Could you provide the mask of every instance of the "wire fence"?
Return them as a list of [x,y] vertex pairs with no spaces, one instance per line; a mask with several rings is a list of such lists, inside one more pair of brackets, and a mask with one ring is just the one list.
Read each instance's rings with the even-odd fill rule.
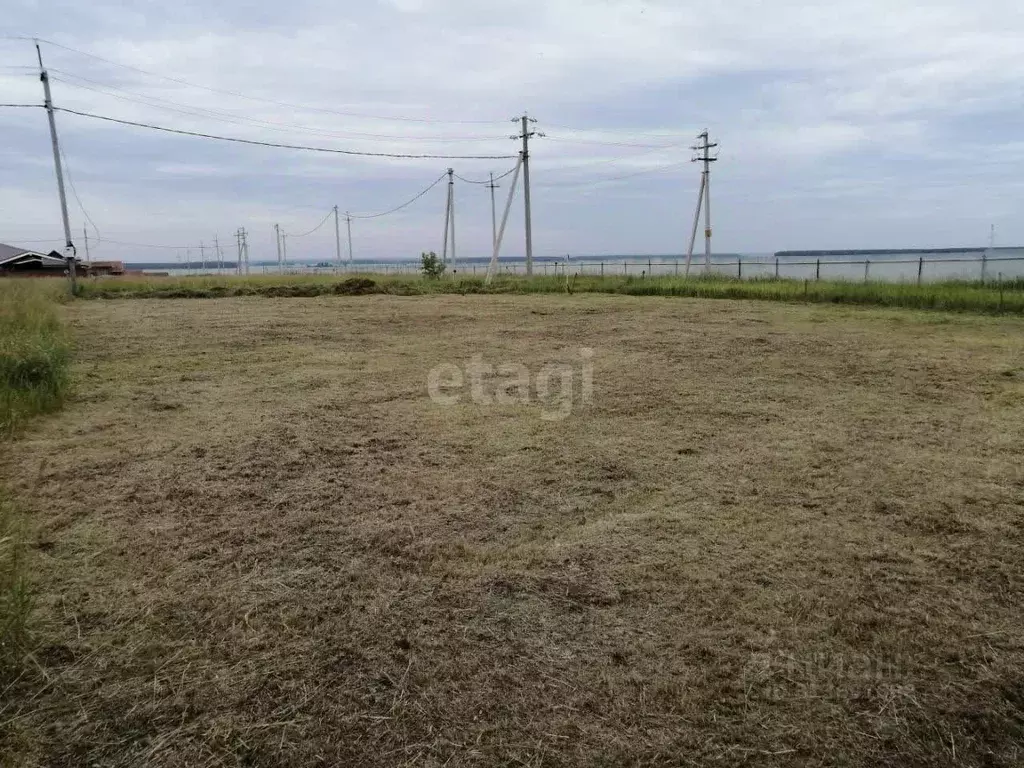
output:
[[[1024,278],[1024,254],[1013,256],[992,256],[982,253],[977,256],[855,259],[796,259],[781,257],[738,257],[706,263],[695,258],[687,271],[685,258],[652,257],[645,259],[595,259],[562,261],[536,260],[533,266],[533,274],[551,276],[577,275],[634,277],[663,276],[696,277],[710,275],[740,279],[779,279],[901,282],[972,281]],[[264,274],[287,274],[296,275],[362,273],[389,275],[420,274],[420,262],[405,260],[333,264],[325,263],[315,266],[288,264],[283,266],[265,265],[257,268]],[[449,275],[485,276],[488,268],[486,261],[449,264]],[[499,265],[499,275],[526,275],[526,261],[502,261]]]

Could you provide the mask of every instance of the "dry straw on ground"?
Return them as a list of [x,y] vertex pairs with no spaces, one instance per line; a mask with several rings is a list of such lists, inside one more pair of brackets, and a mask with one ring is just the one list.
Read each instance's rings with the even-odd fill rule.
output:
[[[78,339],[77,394],[64,413],[37,424],[0,465],[33,518],[38,670],[2,694],[2,752],[23,765],[272,766],[708,765],[1015,766],[1024,762],[1024,638],[1020,625],[1024,542],[1024,323],[1016,320],[891,311],[622,297],[370,297],[87,302],[66,309]],[[595,348],[595,401],[559,423],[542,421],[538,405],[437,407],[426,396],[427,370],[481,353],[489,363],[572,361],[580,345]]]

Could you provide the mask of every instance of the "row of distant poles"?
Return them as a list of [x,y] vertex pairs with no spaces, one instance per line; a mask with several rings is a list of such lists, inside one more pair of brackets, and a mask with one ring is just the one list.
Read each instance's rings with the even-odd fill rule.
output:
[[[533,276],[533,254],[529,159],[529,139],[545,135],[531,128],[537,121],[525,114],[512,120],[520,125],[520,132],[509,138],[522,141],[522,145],[509,187],[509,192],[499,227],[497,222],[495,192],[498,187],[491,172],[488,185],[491,198],[492,254],[487,273],[487,282],[491,281],[497,272],[499,253],[520,175],[523,179],[525,225],[526,275]],[[76,250],[72,240],[61,158],[48,73],[43,64],[40,47],[37,41],[36,49],[44,91],[44,106],[48,117],[65,238],[64,254],[71,293],[76,293]],[[689,274],[698,225],[702,208],[705,216],[705,271],[709,270],[711,254],[710,164],[718,159],[710,155],[710,150],[719,145],[711,142],[706,129],[698,137],[700,143],[691,148],[699,153],[692,161],[703,163],[700,187],[686,262],[686,274]],[[457,271],[455,227],[454,169],[449,168],[442,256],[443,262],[452,264],[453,271]],[[236,272],[249,274],[249,256],[248,233],[243,227],[235,233],[237,248]],[[279,268],[283,268],[287,261],[287,234],[275,223],[275,235]],[[332,211],[334,219],[337,259],[341,263],[340,213],[336,204]],[[352,216],[346,212],[349,264],[353,259],[351,226]],[[215,252],[222,263],[221,247],[215,242]],[[88,252],[88,237],[86,232],[86,248]]]

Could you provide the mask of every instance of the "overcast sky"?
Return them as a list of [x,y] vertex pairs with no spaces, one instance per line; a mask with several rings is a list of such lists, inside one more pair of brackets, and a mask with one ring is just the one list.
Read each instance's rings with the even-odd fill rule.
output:
[[[995,224],[997,245],[1024,244],[1024,117],[1024,6],[1017,0],[846,0],[842,2],[724,0],[699,6],[668,0],[365,0],[357,3],[292,2],[37,2],[6,0],[0,26],[0,103],[40,103],[34,48],[22,35],[53,41],[42,45],[57,106],[139,122],[241,138],[370,152],[453,155],[515,155],[513,116],[528,111],[546,135],[531,144],[536,254],[680,253],[688,236],[700,177],[688,146],[704,127],[721,146],[711,179],[715,251],[767,252],[779,249],[985,245]],[[249,229],[253,259],[274,258],[274,223],[296,236],[315,227],[335,204],[360,215],[384,211],[411,199],[451,166],[467,179],[510,170],[515,159],[471,160],[361,158],[249,146],[168,134],[57,112],[58,130],[80,204],[69,190],[72,223],[80,250],[85,207],[100,236],[92,257],[174,261],[177,251],[120,246],[110,241],[194,247],[218,237],[232,254],[235,229]],[[0,242],[60,241],[60,218],[45,113],[37,109],[0,108]],[[356,257],[408,258],[441,246],[445,191],[442,183],[400,214],[352,222]],[[491,234],[488,189],[457,183],[457,236],[460,255],[487,256]],[[318,231],[288,243],[293,258],[334,258],[333,220]],[[522,195],[516,195],[503,254],[523,254]]]

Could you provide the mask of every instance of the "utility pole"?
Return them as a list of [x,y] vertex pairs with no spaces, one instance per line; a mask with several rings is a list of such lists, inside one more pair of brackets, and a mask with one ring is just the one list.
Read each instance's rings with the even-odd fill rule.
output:
[[88,238],[87,229],[85,225],[83,225],[83,233],[86,255],[86,263],[91,265],[91,258],[89,248],[89,243]]
[[236,267],[235,269],[236,275],[242,275],[242,256],[241,233],[241,227],[235,232],[236,242]]
[[249,274],[249,248],[247,238],[247,233],[244,227],[240,229],[240,236],[242,255],[244,262],[244,273],[247,277]]
[[526,275],[531,277],[533,265],[532,230],[529,166],[529,139],[535,136],[544,137],[543,133],[530,130],[529,123],[537,123],[536,119],[530,118],[525,113],[521,118],[513,118],[513,122],[521,122],[521,133],[510,138],[523,140],[521,154],[523,172],[524,188],[525,228],[526,260]]
[[[711,241],[712,235],[710,201],[710,163],[717,161],[717,157],[710,157],[710,150],[719,144],[710,142],[708,130],[705,130],[697,137],[700,143],[690,148],[701,153],[693,158],[692,162],[703,162],[701,189],[704,207],[705,225],[705,272],[709,272],[711,267]],[[699,216],[701,202],[699,198],[695,226]],[[692,254],[692,239],[691,241],[691,256]]]
[[449,182],[449,203],[451,243],[451,255],[452,269],[453,273],[457,271],[456,256],[456,241],[455,218],[454,172],[452,168],[448,168]]
[[284,269],[288,268],[287,267],[287,242],[286,238],[287,236],[285,232],[281,232],[281,239]]
[[205,248],[203,241],[202,240],[200,244],[201,258],[201,268],[202,272],[206,272]]
[[348,257],[349,267],[351,270],[353,263],[352,235],[351,228],[351,216],[348,211],[346,213],[348,248]]
[[276,247],[279,272],[283,273],[282,249],[281,246],[281,236],[279,224],[274,224],[275,231]]
[[340,237],[339,214],[338,206],[336,204],[333,209],[335,222],[336,244],[336,259],[338,270],[341,266],[341,254]]
[[75,256],[76,250],[72,241],[63,176],[60,152],[51,95],[50,84],[48,73],[43,64],[39,43],[36,42],[37,55],[40,69],[40,79],[44,88],[44,105],[47,113],[52,145],[65,240],[64,256],[69,279],[69,289],[72,296],[77,293]]
[[490,190],[492,221],[492,250],[497,241],[496,209],[495,206],[495,190],[501,186],[494,183],[494,176],[493,172],[490,172],[490,183],[487,185]]
[[449,181],[447,188],[444,228],[442,251],[442,262],[446,264],[448,260],[447,256],[448,252],[448,241],[450,230],[450,224],[452,200],[452,183],[451,179],[452,169],[448,169]]
[[223,269],[223,259],[221,249],[219,245],[219,240],[217,235],[215,235],[214,242],[214,246],[217,257],[218,269],[218,276]]

